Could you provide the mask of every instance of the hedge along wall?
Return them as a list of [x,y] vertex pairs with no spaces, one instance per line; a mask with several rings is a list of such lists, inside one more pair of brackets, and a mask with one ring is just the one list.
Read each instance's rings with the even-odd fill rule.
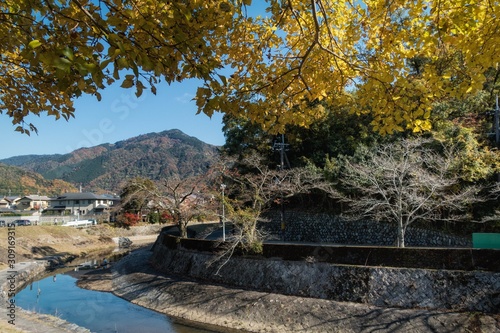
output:
[[[395,244],[397,233],[397,229],[394,225],[372,221],[351,221],[345,220],[339,217],[320,213],[316,214],[294,211],[285,211],[285,237],[286,241],[319,242],[353,245],[366,245],[391,246]],[[441,232],[409,227],[406,232],[405,238],[406,246],[435,247],[472,247],[472,239],[450,235],[445,234]],[[262,223],[261,226],[276,238],[281,238],[281,217],[279,212],[270,212],[264,217],[270,221]]]
[[[483,258],[483,264],[487,263],[492,270],[441,270],[417,268],[337,264],[326,261],[317,261],[315,256],[306,256],[306,260],[285,260],[281,257],[247,256],[233,256],[222,268],[219,261],[209,266],[208,263],[213,261],[218,250],[218,242],[178,238],[161,233],[153,249],[152,262],[157,269],[166,273],[178,274],[213,283],[221,283],[238,287],[283,294],[363,303],[386,307],[449,309],[460,311],[477,311],[491,313],[500,313],[500,251],[490,250],[470,250],[469,263],[475,258]],[[292,253],[298,257],[301,250],[285,245],[272,244],[273,248],[282,246],[280,251],[266,249],[267,243],[263,249],[269,253]],[[360,257],[357,252],[359,248],[352,248],[353,258]],[[308,249],[307,253],[320,253],[314,249]],[[334,251],[325,250],[333,259]],[[464,264],[471,269],[478,267]],[[387,254],[381,257],[391,257]],[[438,257],[435,252],[433,257]]]

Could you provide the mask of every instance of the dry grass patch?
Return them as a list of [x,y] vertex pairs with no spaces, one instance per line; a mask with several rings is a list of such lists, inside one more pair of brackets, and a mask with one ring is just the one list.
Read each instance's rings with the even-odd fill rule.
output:
[[[106,249],[114,246],[112,239],[106,235],[102,235],[98,232],[92,235],[85,229],[79,229],[67,227],[55,226],[24,226],[15,228],[15,243],[16,261],[22,261],[31,258],[42,258],[46,256],[59,255],[75,255],[80,256],[81,254]],[[7,258],[8,228],[0,228],[0,262],[5,263]]]
[[[78,229],[70,227],[55,226],[51,225],[25,226],[15,228],[15,241],[16,261],[19,262],[34,258],[36,259],[54,255],[71,256],[80,256],[102,251],[105,251],[114,247],[113,237],[139,235],[158,234],[163,226],[155,225],[142,225],[128,229],[115,228],[107,224],[90,227],[91,228]],[[1,265],[7,263],[8,232],[8,228],[0,228],[0,269],[7,267]]]
[[25,332],[23,331],[18,329],[14,326],[5,322],[1,321],[0,322],[0,332],[5,333],[16,333]]

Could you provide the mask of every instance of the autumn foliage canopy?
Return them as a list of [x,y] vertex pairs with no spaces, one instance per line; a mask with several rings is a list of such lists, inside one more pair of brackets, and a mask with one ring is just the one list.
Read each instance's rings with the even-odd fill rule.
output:
[[286,1],[216,0],[171,1],[157,0],[5,0],[0,3],[1,37],[0,84],[3,88],[0,98],[0,111],[9,116],[22,133],[36,130],[35,125],[24,123],[28,115],[45,113],[56,118],[74,117],[73,99],[88,93],[99,99],[104,88],[112,84],[134,89],[139,97],[146,88],[155,94],[160,81],[173,82],[195,77],[201,81],[196,97],[198,110],[210,116],[217,111],[243,116],[260,124],[268,131],[281,133],[287,124],[306,126],[324,115],[321,104],[349,105],[351,112],[372,114],[373,128],[380,133],[408,130],[425,131],[431,128],[430,115],[433,104],[450,98],[466,96],[482,89],[489,71],[495,71],[500,57],[500,3],[495,0],[364,0],[360,1],[290,0]]

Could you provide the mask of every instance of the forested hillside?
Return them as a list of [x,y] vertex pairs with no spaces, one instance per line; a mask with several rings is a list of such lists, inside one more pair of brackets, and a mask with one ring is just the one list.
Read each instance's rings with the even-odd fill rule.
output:
[[22,169],[18,167],[10,166],[0,163],[0,197],[12,195],[16,195],[20,196],[33,194],[37,194],[50,196],[62,193],[76,191],[75,186],[65,181],[59,180],[48,180],[39,174],[34,172]]
[[118,192],[124,181],[134,177],[142,177],[157,180],[174,176],[185,177],[204,173],[219,154],[216,147],[205,143],[178,130],[169,130],[164,132],[147,134],[111,144],[105,144],[88,148],[82,148],[65,155],[34,155],[13,157],[0,162],[35,172],[50,180],[60,179],[70,183],[77,187],[81,185],[84,190],[96,192]]

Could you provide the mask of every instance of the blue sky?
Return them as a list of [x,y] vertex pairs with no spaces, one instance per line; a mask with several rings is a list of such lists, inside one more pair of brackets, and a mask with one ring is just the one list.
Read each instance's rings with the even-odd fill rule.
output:
[[197,82],[192,80],[170,85],[164,84],[158,86],[157,95],[145,91],[139,99],[134,94],[135,90],[121,88],[116,84],[101,91],[102,99],[99,103],[94,96],[83,96],[75,101],[75,117],[67,121],[62,118],[56,121],[54,117],[49,117],[44,114],[39,117],[30,116],[27,122],[32,122],[38,129],[38,135],[34,133],[29,136],[14,131],[10,118],[4,115],[0,115],[0,138],[3,143],[0,152],[0,159],[21,155],[36,154],[65,154],[79,148],[95,146],[104,143],[113,143],[139,135],[154,132],[159,132],[171,129],[178,129],[207,143],[215,145],[222,145],[225,141],[222,131],[222,114],[216,113],[210,118],[204,114],[196,114],[197,108],[193,98],[196,92]]
[[[3,144],[0,150],[0,159],[21,155],[36,154],[65,154],[82,147],[90,147],[105,143],[113,143],[143,134],[173,129],[178,129],[207,143],[215,145],[223,145],[225,140],[222,130],[222,113],[216,113],[210,118],[203,114],[196,115],[197,107],[193,100],[198,83],[195,79],[170,85],[164,84],[157,86],[157,96],[145,90],[142,97],[137,100],[134,88],[128,89],[119,88],[119,82],[101,91],[102,99],[99,103],[94,96],[83,96],[75,101],[75,117],[67,121],[63,119],[57,120],[44,114],[39,117],[30,115],[27,119],[27,123],[31,122],[38,128],[38,134],[34,133],[29,136],[15,131],[10,118],[0,113],[0,139]],[[267,3],[262,0],[254,0],[251,7],[247,7],[248,16],[266,15],[265,10]]]

